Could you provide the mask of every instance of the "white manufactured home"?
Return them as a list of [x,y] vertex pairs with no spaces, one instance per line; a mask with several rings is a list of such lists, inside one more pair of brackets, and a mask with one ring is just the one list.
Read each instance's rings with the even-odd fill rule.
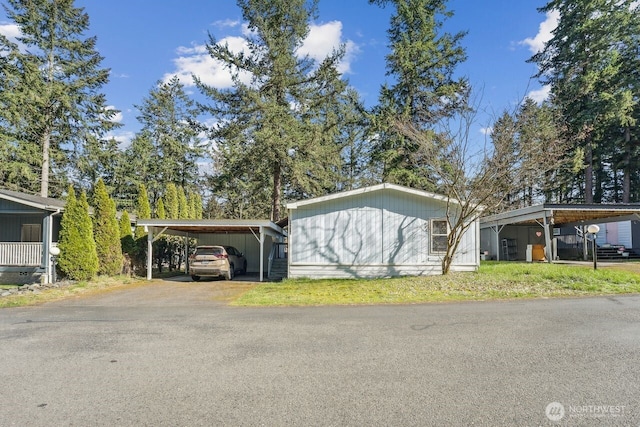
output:
[[[385,277],[416,275],[442,274],[441,263],[448,232],[446,217],[447,213],[447,197],[391,184],[381,184],[368,187],[288,204],[289,220],[288,277],[328,278],[333,277],[348,278]],[[464,236],[452,264],[451,271],[473,271],[478,268],[480,259],[479,236],[479,221],[474,221]]]

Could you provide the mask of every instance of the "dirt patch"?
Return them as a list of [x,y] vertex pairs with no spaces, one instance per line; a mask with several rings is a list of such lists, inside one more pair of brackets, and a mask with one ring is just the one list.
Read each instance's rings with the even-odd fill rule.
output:
[[135,284],[102,290],[98,293],[92,292],[75,296],[62,301],[52,302],[51,304],[118,306],[126,307],[139,306],[174,306],[218,304],[224,304],[234,299],[257,285],[257,283],[229,281],[206,281],[200,282],[165,280],[157,280],[136,282]]

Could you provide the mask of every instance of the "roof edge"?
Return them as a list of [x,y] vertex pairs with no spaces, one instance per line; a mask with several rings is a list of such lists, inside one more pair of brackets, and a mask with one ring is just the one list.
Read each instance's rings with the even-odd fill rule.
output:
[[444,202],[448,202],[458,204],[458,202],[446,196],[438,194],[390,183],[383,183],[357,189],[344,191],[309,199],[288,203],[285,208],[293,210],[301,207],[354,196],[388,189],[390,190],[394,190],[417,196],[436,200]]

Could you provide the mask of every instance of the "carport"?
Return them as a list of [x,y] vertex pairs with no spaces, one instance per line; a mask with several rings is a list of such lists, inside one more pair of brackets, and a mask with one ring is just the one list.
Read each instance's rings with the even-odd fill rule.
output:
[[481,247],[487,248],[496,260],[501,260],[501,232],[505,226],[541,227],[545,245],[545,256],[547,261],[551,262],[553,258],[552,246],[553,232],[554,227],[567,226],[576,226],[585,228],[591,224],[640,219],[640,204],[549,204],[545,203],[480,218]]
[[287,234],[279,225],[267,220],[173,220],[151,219],[138,219],[136,225],[144,228],[147,233],[147,279],[151,281],[152,275],[153,248],[152,243],[164,234],[182,236],[187,239],[192,238],[197,239],[199,245],[225,245],[234,246],[246,255],[249,271],[258,272],[260,281],[264,280],[266,270],[268,272],[275,248],[275,243],[282,243]]

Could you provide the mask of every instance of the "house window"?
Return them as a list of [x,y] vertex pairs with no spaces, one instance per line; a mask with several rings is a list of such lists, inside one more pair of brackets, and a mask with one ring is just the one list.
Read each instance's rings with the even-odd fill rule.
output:
[[41,242],[42,240],[41,228],[41,224],[22,224],[21,231],[21,242]]
[[442,253],[446,252],[447,248],[448,236],[448,223],[446,219],[431,219],[431,253]]

